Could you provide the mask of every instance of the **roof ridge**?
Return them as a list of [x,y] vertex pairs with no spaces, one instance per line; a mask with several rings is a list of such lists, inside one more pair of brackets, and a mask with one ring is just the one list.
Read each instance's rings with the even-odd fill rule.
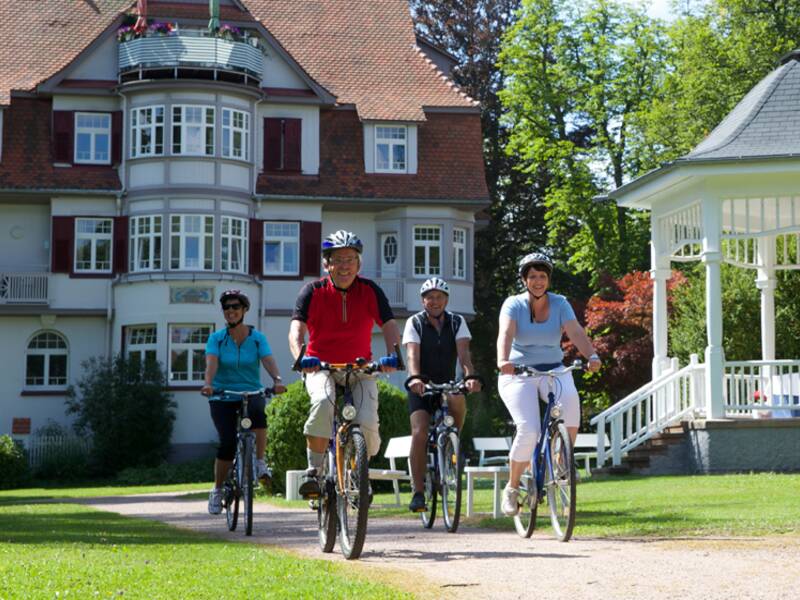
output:
[[419,46],[416,42],[411,46],[416,52],[428,65],[446,84],[453,92],[461,96],[475,106],[479,106],[480,103],[465,92],[462,89],[459,85],[442,71]]

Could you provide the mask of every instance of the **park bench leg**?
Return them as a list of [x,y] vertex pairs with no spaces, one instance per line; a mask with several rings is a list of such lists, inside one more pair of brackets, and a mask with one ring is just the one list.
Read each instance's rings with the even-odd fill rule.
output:
[[470,518],[473,514],[473,502],[474,482],[473,473],[467,471],[467,495],[466,516]]
[[494,476],[494,487],[493,510],[493,517],[496,519],[500,518],[501,514],[500,507],[500,496],[501,492],[500,487],[500,473],[495,471]]

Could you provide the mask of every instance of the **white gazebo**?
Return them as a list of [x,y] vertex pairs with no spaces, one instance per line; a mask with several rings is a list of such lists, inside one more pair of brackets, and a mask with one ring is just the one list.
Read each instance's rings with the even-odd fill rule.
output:
[[[652,381],[592,420],[601,435],[610,426],[613,464],[619,464],[622,455],[672,424],[691,419],[718,420],[741,418],[791,416],[800,395],[800,360],[775,360],[775,305],[776,271],[800,268],[800,50],[783,57],[780,66],[757,84],[705,140],[690,153],[615,190],[607,196],[623,207],[651,210],[651,274],[654,284]],[[705,264],[707,345],[702,360],[695,357],[683,369],[668,354],[667,282],[671,275],[671,263],[697,260]],[[734,362],[725,360],[722,342],[721,263],[752,269],[761,297],[760,355],[754,343],[753,360]],[[791,433],[800,440],[800,428]],[[598,443],[601,459],[605,455]]]

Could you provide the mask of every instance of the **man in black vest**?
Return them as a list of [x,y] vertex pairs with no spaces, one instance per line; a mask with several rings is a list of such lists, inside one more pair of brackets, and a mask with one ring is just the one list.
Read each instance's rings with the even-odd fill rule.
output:
[[[453,380],[455,376],[456,359],[460,360],[465,376],[474,374],[469,347],[471,336],[464,317],[445,311],[449,298],[449,285],[437,276],[424,281],[420,291],[423,310],[407,319],[402,342],[405,347],[410,376],[425,375],[434,383],[443,383]],[[421,379],[411,380],[408,400],[412,437],[409,461],[414,494],[408,509],[414,512],[427,511],[423,490],[426,467],[426,444],[430,419],[435,409],[427,399],[423,398],[424,384]],[[464,396],[450,396],[449,409],[460,432],[463,425],[466,413],[466,404]],[[480,384],[475,380],[470,380],[466,385],[470,392],[480,391]]]

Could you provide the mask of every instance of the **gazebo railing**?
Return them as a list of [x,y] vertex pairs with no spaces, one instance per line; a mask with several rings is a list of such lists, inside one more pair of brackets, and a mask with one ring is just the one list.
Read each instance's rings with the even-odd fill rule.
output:
[[774,360],[772,361],[730,361],[725,363],[725,370],[723,391],[725,402],[726,415],[730,417],[743,416],[768,416],[779,417],[800,416],[800,360]]

